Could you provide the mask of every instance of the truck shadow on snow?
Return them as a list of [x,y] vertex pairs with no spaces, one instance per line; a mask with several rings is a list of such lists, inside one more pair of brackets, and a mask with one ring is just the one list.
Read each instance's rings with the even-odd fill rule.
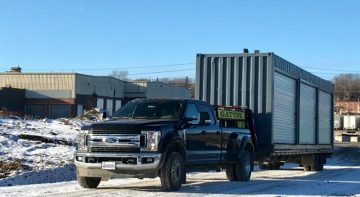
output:
[[[187,184],[183,185],[181,189],[173,193],[186,194],[201,194],[244,195],[331,195],[335,196],[354,195],[360,193],[360,167],[345,167],[338,166],[340,169],[326,169],[321,172],[315,172],[309,175],[300,175],[296,172],[296,176],[290,177],[283,177],[267,175],[261,176],[257,176],[248,182],[229,182],[226,177],[222,178],[215,177],[213,178],[209,176],[205,178],[188,178]],[[157,192],[161,191],[160,183],[153,185],[155,181],[145,181],[135,186],[128,186],[110,187],[102,186],[97,189],[116,189],[123,190],[123,189],[136,191]],[[301,169],[297,168],[298,169],[283,169],[286,170],[297,171],[301,172]]]
[[[242,195],[325,195],[342,196],[355,195],[360,193],[360,144],[355,146],[341,145],[336,147],[333,157],[329,159],[323,171],[315,172],[304,172],[302,168],[295,165],[287,165],[278,170],[267,171],[257,170],[253,173],[251,180],[248,182],[231,182],[227,180],[225,174],[219,178],[219,175],[193,176],[188,177],[187,182],[177,193],[190,194],[207,194]],[[130,186],[118,187],[118,189],[126,189],[138,191],[159,192],[161,188],[159,183],[155,186],[149,186],[145,183],[138,186]],[[154,182],[149,183],[154,185]],[[105,186],[103,189],[107,189]]]

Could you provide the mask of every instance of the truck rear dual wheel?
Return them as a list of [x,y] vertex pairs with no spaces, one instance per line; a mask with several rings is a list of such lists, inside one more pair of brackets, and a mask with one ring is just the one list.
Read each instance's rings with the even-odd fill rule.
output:
[[164,191],[174,191],[179,190],[181,186],[185,181],[184,179],[186,179],[185,162],[181,154],[177,152],[172,152],[169,156],[166,160],[166,161],[163,167],[160,171],[160,178],[163,192]]
[[251,152],[250,152],[246,150],[245,149],[240,158],[240,161],[234,164],[229,165],[226,169],[226,173],[228,180],[233,181],[249,181],[250,179],[252,168],[252,156]]
[[80,186],[84,188],[97,188],[97,187],[99,184],[101,180],[101,178],[99,177],[89,177],[77,176],[77,180]]

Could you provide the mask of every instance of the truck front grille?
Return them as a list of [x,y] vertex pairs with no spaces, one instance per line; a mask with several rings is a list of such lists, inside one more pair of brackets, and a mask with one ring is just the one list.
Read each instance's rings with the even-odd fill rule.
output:
[[122,153],[139,153],[141,148],[146,147],[146,137],[145,135],[135,134],[90,134],[86,136],[86,144],[88,147],[88,151],[91,152],[106,152],[117,153],[115,152]]
[[140,152],[140,148],[121,147],[89,147],[89,152],[111,152],[128,153],[138,153]]
[[139,134],[142,132],[138,129],[91,129],[90,132],[90,134],[96,134],[100,135],[103,134],[107,135],[111,134],[109,135],[118,134]]

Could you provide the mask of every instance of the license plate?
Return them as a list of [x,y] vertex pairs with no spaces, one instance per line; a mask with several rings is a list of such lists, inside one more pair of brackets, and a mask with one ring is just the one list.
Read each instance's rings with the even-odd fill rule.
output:
[[107,170],[115,170],[115,162],[102,162],[102,169]]

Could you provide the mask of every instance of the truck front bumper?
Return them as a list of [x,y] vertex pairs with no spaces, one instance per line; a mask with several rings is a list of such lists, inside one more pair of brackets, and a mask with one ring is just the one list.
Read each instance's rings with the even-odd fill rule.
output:
[[[161,157],[161,153],[133,153],[129,154],[125,153],[97,153],[79,152],[75,152],[75,164],[77,168],[77,176],[96,177],[101,177],[104,179],[111,177],[125,177],[150,178],[158,176],[158,170],[160,167]],[[102,169],[102,163],[104,162],[115,162],[115,170]]]

